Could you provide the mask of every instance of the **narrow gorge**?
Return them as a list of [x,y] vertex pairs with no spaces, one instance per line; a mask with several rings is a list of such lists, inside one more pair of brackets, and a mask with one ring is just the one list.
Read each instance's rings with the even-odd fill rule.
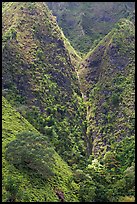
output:
[[[114,4],[104,4],[101,9],[102,2],[72,2],[50,2],[15,2],[2,2],[2,9],[2,176],[2,198],[3,202],[114,202],[135,201],[135,195],[135,82],[134,78],[135,70],[135,27],[133,18],[134,6],[129,2]],[[91,19],[89,26],[86,19]],[[113,23],[110,27],[110,21],[114,19]]]

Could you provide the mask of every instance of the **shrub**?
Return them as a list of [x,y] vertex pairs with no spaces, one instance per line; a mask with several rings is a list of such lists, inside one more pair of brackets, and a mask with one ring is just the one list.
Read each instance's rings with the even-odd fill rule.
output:
[[38,57],[41,61],[42,60],[43,54],[43,52],[41,48],[39,48],[36,52],[37,59]]
[[112,95],[112,103],[114,106],[118,106],[119,104],[119,95],[115,93]]
[[85,179],[85,175],[83,171],[84,170],[76,169],[76,171],[74,173],[74,181],[77,183],[84,180]]
[[5,42],[9,40],[16,39],[17,34],[17,30],[16,32],[15,28],[10,28],[5,34],[3,37],[3,41]]
[[115,153],[110,151],[107,151],[109,152],[105,152],[107,153],[105,154],[103,159],[105,166],[109,169],[117,167],[118,163],[118,161],[116,159]]
[[81,202],[93,202],[95,198],[96,195],[95,190],[96,189],[95,184],[93,180],[89,178],[85,179],[85,181],[81,182],[79,194]]
[[20,183],[19,179],[8,176],[5,182],[5,187],[6,191],[7,191],[9,192],[8,199],[7,201],[14,202],[19,198],[21,197],[21,195],[19,189]]
[[135,165],[133,162],[132,166],[128,167],[124,172],[124,177],[126,181],[126,186],[127,190],[130,189],[134,188],[135,184]]
[[135,197],[133,196],[123,196],[125,197],[120,197],[120,198],[118,202],[135,202]]

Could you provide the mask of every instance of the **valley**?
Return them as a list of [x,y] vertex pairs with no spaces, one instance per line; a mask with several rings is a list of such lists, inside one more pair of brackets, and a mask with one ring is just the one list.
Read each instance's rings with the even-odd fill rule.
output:
[[[135,202],[135,196],[135,83],[134,79],[135,69],[135,27],[133,18],[134,6],[128,2],[123,3],[117,5],[111,4],[107,7],[106,2],[100,15],[96,17],[98,21],[97,27],[91,24],[91,28],[97,28],[95,36],[88,32],[87,47],[79,37],[82,29],[88,30],[83,22],[78,25],[84,25],[76,31],[68,27],[68,31],[73,31],[75,35],[68,34],[65,22],[64,11],[75,25],[78,19],[81,23],[81,16],[75,17],[80,8],[80,12],[88,11],[89,2],[82,3],[74,2],[50,2],[2,2],[2,8],[2,121],[2,157],[3,167],[2,171],[3,179],[3,202],[125,202]],[[100,19],[107,10],[106,18],[113,17],[112,9],[115,13],[118,7],[117,13],[112,26],[105,26]],[[99,3],[93,5],[92,11],[100,11]],[[101,29],[105,29],[100,38],[96,36]],[[87,14],[84,16],[94,20],[95,14],[91,17]],[[73,14],[71,19],[69,10]],[[121,15],[121,9],[125,9]]]

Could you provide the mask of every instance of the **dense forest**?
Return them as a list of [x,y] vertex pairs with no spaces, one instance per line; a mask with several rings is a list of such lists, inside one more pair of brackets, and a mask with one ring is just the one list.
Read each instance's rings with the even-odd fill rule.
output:
[[135,202],[135,78],[135,21],[134,17],[135,11],[134,2],[2,2],[2,9],[2,202]]

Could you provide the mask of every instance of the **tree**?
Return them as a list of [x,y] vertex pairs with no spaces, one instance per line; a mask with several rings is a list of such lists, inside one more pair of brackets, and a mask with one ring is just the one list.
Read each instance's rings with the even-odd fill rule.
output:
[[126,183],[126,190],[129,190],[134,188],[135,184],[135,163],[131,163],[133,164],[124,171],[124,176]]
[[11,142],[7,145],[6,155],[6,159],[11,163],[15,165],[18,168],[27,168],[28,171],[33,171],[33,173],[37,174],[43,177],[43,178],[47,178],[50,176],[54,175],[53,171],[52,170],[54,163],[54,156],[53,158],[54,153],[54,149],[47,142],[47,138],[44,136],[40,134],[32,132],[23,132],[17,135],[17,139]]
[[79,194],[81,202],[90,202],[94,201],[96,194],[95,192],[96,188],[95,184],[91,177],[87,175],[87,177],[84,181],[80,183],[80,187]]
[[117,167],[118,163],[118,161],[116,159],[115,153],[110,151],[106,152],[106,153],[103,159],[105,166],[110,169]]

